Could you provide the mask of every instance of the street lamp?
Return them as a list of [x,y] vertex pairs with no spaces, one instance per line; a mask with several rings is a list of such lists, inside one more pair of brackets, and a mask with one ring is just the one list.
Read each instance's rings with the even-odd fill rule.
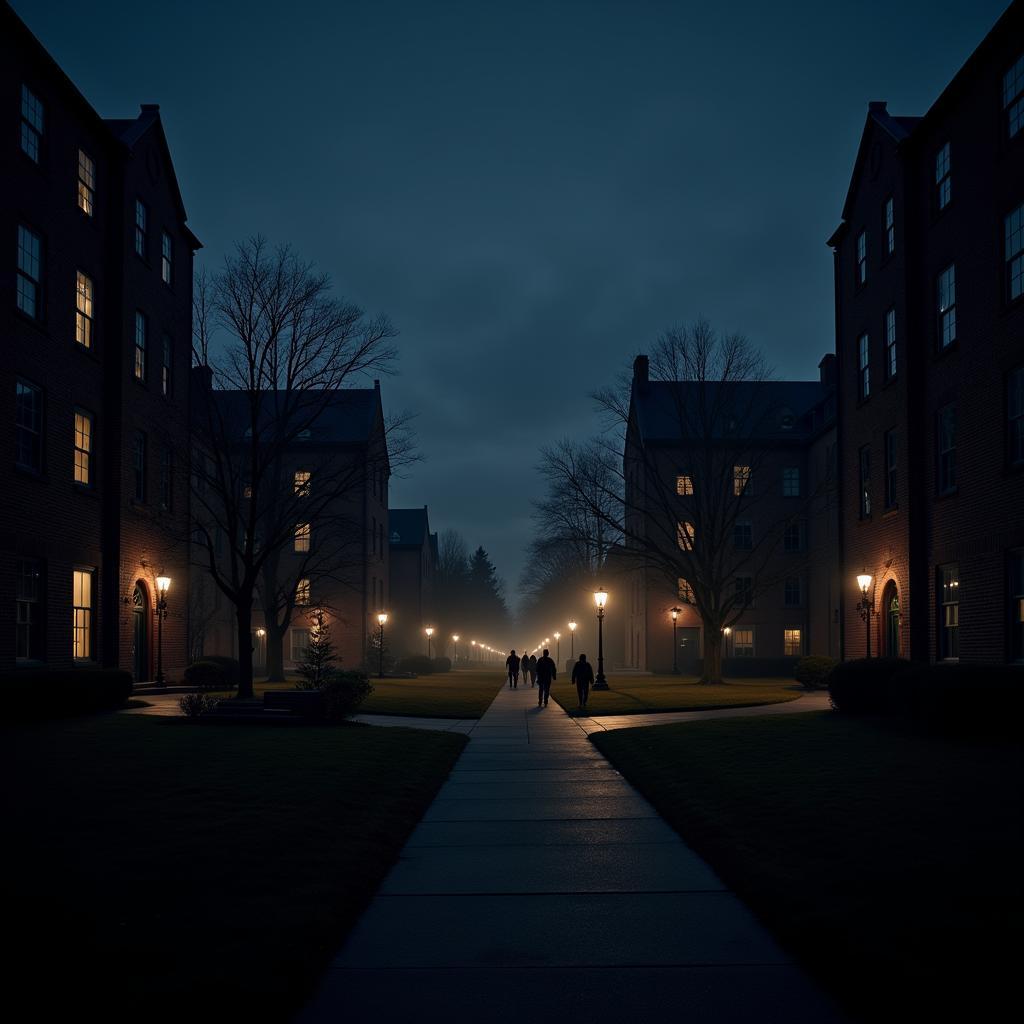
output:
[[556,660],[557,664],[561,665],[560,656],[560,639],[561,633],[557,631],[553,633],[556,643]]
[[384,627],[388,620],[388,614],[383,611],[377,614],[377,619],[379,626],[379,678],[383,678],[383,662],[384,640]]
[[871,631],[870,618],[874,608],[873,600],[869,599],[868,593],[873,577],[869,574],[861,574],[856,577],[861,594],[861,600],[857,605],[857,610],[865,623],[866,631],[866,657],[871,658],[871,650],[870,637]]
[[427,626],[424,631],[426,635],[427,639],[428,647],[428,658],[432,657],[431,656],[431,639],[434,632],[434,628]]
[[598,632],[598,672],[593,686],[593,690],[605,690],[609,689],[604,673],[603,664],[603,626],[604,610],[608,595],[602,586],[593,594],[597,610]]
[[672,624],[673,662],[673,674],[679,674],[677,655],[678,650],[677,639],[677,619],[682,609],[673,606],[670,610]]
[[167,607],[167,596],[172,580],[166,576],[157,576],[156,581],[158,599],[156,607],[158,630],[158,642],[156,683],[162,687],[165,681],[162,665],[162,642],[163,622],[166,617]]
[[577,623],[574,621],[569,621],[568,626],[571,637],[571,659],[574,660],[574,643],[575,631],[577,627]]
[[454,653],[453,666],[457,666],[457,645],[460,638],[460,634],[453,634],[452,637],[454,649]]

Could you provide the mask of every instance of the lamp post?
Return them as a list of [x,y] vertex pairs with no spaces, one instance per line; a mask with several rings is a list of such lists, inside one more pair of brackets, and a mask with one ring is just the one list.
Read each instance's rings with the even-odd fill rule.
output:
[[677,654],[678,653],[677,636],[677,619],[682,609],[673,606],[670,611],[672,626],[673,660],[673,666],[672,670],[673,674],[679,674]]
[[165,681],[162,664],[162,642],[163,622],[166,616],[167,608],[167,596],[172,580],[166,576],[158,576],[156,580],[158,599],[156,606],[158,633],[156,684],[163,685]]
[[428,658],[432,657],[431,656],[431,639],[434,632],[434,628],[427,626],[424,631],[426,635],[427,639],[428,651]]
[[457,661],[458,657],[457,650],[457,645],[460,638],[460,634],[453,634],[452,637],[454,650],[453,667],[457,667]]
[[560,656],[560,639],[561,633],[557,631],[553,633],[556,643],[556,661],[559,666],[561,665]]
[[866,642],[866,657],[871,658],[871,650],[870,635],[871,631],[870,618],[874,609],[873,600],[869,599],[868,593],[873,577],[869,574],[859,574],[857,578],[857,583],[861,593],[861,600],[857,605],[857,609],[865,623],[866,632],[865,636]]
[[571,638],[571,659],[575,661],[574,654],[574,643],[575,631],[577,627],[577,623],[574,621],[569,621],[568,626]]
[[604,610],[608,595],[602,586],[593,594],[597,611],[598,633],[598,669],[593,688],[595,690],[605,690],[609,689],[604,673],[603,662],[603,626]]
[[377,616],[379,627],[379,678],[383,678],[383,662],[384,640],[384,627],[388,620],[388,614],[385,612],[380,612]]

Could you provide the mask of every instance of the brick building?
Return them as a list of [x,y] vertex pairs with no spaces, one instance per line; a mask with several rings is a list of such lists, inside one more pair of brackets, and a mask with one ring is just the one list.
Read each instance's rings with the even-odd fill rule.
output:
[[156,576],[172,578],[163,642],[164,670],[177,677],[186,661],[188,473],[188,404],[193,254],[200,244],[190,231],[157,106],[144,105],[135,119],[101,119],[7,4],[0,2],[0,108],[5,126],[0,147],[0,175],[6,186],[0,216],[6,255],[0,275],[0,313],[6,356],[0,375],[0,416],[13,428],[0,433],[0,489],[4,493],[0,556],[0,667],[39,664],[61,667],[95,664],[128,668],[137,680],[153,679],[156,669]]
[[[434,612],[434,590],[438,553],[437,533],[431,533],[427,507],[409,509],[390,509],[388,515],[388,530],[390,553],[390,589],[389,650],[398,657],[428,652],[424,627],[438,625],[430,620]],[[443,654],[447,646],[447,638],[436,635],[431,646],[434,657]]]
[[1024,660],[1024,4],[1012,5],[926,113],[911,117],[891,115],[884,102],[870,104],[839,228],[828,241],[834,251],[839,417],[843,656],[863,657],[868,643],[855,576],[871,575],[870,650],[922,660]]
[[[795,659],[804,654],[838,654],[838,562],[836,542],[834,356],[821,360],[819,381],[736,382],[725,400],[710,396],[720,384],[650,380],[647,356],[635,360],[624,460],[626,531],[624,543],[608,561],[611,580],[605,633],[611,633],[608,666],[667,672],[673,668],[671,608],[680,608],[676,625],[677,661],[681,671],[694,671],[704,654],[703,624],[693,600],[694,581],[668,575],[660,561],[637,554],[660,535],[666,545],[711,544],[734,571],[726,589],[747,593],[745,608],[726,636],[723,652],[727,672],[738,672],[752,659]],[[621,649],[614,636],[616,617],[625,627]],[[704,434],[690,429],[699,419],[714,423]],[[704,402],[718,412],[696,415],[691,412]],[[725,495],[704,501],[709,488]]]

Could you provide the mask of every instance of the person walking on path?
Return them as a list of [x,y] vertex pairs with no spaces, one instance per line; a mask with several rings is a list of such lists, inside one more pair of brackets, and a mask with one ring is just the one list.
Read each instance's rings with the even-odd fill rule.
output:
[[547,706],[551,684],[557,675],[555,662],[550,658],[548,649],[544,649],[542,657],[537,660],[536,667],[537,683],[539,688],[538,699],[538,706]]
[[578,697],[578,705],[581,709],[586,707],[590,688],[594,681],[594,674],[592,666],[587,662],[585,653],[581,653],[577,662],[573,667],[572,674],[572,682],[576,685]]
[[509,656],[506,660],[506,664],[508,672],[508,679],[510,688],[517,688],[518,679],[520,664],[520,659],[516,656],[516,651],[512,649]]
[[531,655],[529,661],[529,671],[531,688],[535,685],[537,680],[537,666],[538,660],[535,655]]

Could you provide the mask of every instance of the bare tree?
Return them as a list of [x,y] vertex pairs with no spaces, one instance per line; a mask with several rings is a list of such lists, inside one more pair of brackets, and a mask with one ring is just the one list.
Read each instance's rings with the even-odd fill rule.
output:
[[[768,366],[743,335],[720,335],[704,320],[667,332],[654,345],[649,362],[649,374],[596,394],[597,405],[609,418],[612,431],[588,446],[566,442],[546,452],[546,461],[569,482],[575,496],[593,518],[622,533],[625,564],[654,574],[675,588],[679,579],[688,583],[688,597],[701,617],[704,635],[704,683],[721,683],[723,630],[734,625],[759,593],[778,585],[781,575],[772,565],[792,516],[770,518],[762,513],[767,490],[757,486],[760,469],[778,431],[783,410],[775,403]],[[625,446],[615,489],[602,482],[595,470],[594,446],[617,454]],[[748,546],[735,544],[736,526],[759,511],[758,530]],[[636,401],[636,389],[649,389],[640,410]]]
[[196,389],[193,417],[196,449],[193,454],[193,542],[201,563],[235,609],[240,668],[239,697],[252,696],[252,613],[254,597],[268,563],[296,541],[298,523],[311,532],[311,524],[344,514],[345,503],[360,474],[378,471],[387,461],[386,446],[369,467],[314,456],[307,490],[288,476],[289,454],[305,443],[313,453],[312,435],[340,392],[364,374],[387,369],[394,358],[393,329],[385,316],[367,317],[357,305],[330,296],[330,280],[286,246],[272,248],[260,237],[238,244],[218,275],[199,275],[195,289],[193,362],[208,372],[207,386]]

